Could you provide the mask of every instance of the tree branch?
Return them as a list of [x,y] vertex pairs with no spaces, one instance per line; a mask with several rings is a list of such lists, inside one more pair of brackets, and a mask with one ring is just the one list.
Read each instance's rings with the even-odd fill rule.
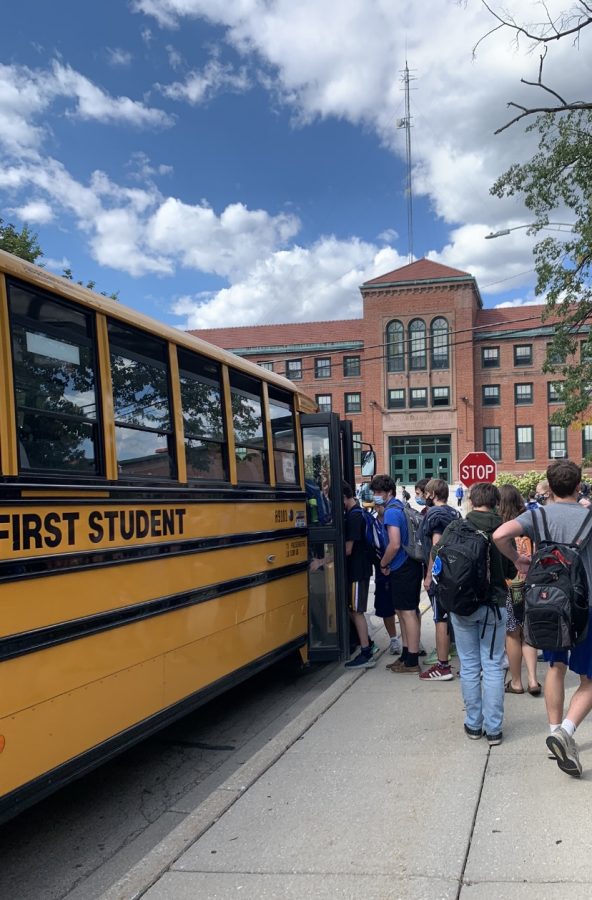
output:
[[494,134],[499,134],[520,120],[528,116],[540,113],[553,113],[592,109],[592,101],[588,102],[582,101],[551,107],[539,107],[527,108],[510,100],[506,106],[524,110],[518,115],[504,125],[494,131]]

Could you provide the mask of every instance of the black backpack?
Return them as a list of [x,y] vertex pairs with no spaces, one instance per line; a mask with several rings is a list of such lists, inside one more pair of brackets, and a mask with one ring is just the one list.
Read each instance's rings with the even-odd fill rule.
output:
[[534,554],[526,577],[525,596],[524,637],[526,643],[541,650],[561,650],[570,649],[586,637],[589,615],[589,585],[581,554],[582,548],[590,537],[591,529],[582,543],[581,536],[592,519],[592,509],[586,516],[572,541],[568,543],[553,541],[550,535],[544,506],[539,508],[543,526],[543,537],[539,528],[537,511],[531,512],[536,550]]
[[490,584],[490,555],[491,541],[488,533],[478,529],[467,519],[457,518],[447,526],[435,548],[432,576],[436,586],[435,596],[445,611],[463,616],[469,615],[476,611],[478,607],[484,604],[492,605],[488,599]]

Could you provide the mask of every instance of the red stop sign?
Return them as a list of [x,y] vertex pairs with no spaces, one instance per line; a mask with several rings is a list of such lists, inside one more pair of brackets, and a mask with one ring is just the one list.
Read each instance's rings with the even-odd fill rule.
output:
[[470,452],[461,460],[459,468],[459,479],[467,488],[477,483],[489,482],[490,483],[495,481],[497,473],[496,463],[486,452]]

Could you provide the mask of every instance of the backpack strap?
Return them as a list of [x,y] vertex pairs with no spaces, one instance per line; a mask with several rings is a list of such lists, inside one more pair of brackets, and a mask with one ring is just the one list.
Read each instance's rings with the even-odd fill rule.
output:
[[592,508],[589,508],[585,517],[570,546],[579,548],[580,549],[587,543],[590,538],[592,532],[592,528],[587,534],[586,537],[582,542],[580,539],[587,525],[589,524],[592,517]]
[[543,526],[543,532],[542,537],[536,515],[537,510],[531,510],[532,521],[535,545],[538,547],[543,539],[548,542],[552,541],[548,528],[548,524],[544,508],[543,506],[539,507]]

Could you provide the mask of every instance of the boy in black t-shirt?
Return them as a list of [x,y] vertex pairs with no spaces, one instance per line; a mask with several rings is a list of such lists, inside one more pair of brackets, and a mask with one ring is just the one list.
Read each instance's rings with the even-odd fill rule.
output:
[[372,572],[372,565],[366,541],[366,528],[364,516],[354,496],[352,488],[347,482],[343,482],[343,492],[345,515],[346,578],[349,613],[357,632],[361,649],[357,657],[345,664],[346,668],[370,668],[375,666],[365,613],[367,609],[370,577]]

